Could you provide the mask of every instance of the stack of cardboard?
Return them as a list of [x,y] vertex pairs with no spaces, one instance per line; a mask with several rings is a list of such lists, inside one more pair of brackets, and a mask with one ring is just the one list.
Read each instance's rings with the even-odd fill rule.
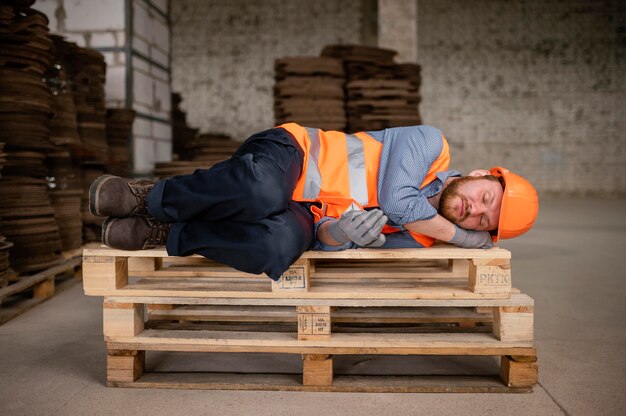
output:
[[329,58],[307,57],[290,57],[276,60],[275,65],[274,108],[276,125],[288,122],[296,122],[302,125],[321,128],[325,130],[343,130],[346,126],[346,119],[344,105],[344,86],[345,78],[343,65],[340,60]]
[[413,125],[421,123],[418,107],[420,99],[419,91],[420,83],[420,66],[415,64],[394,64],[393,59],[396,52],[391,50],[357,45],[332,45],[324,48],[322,52],[322,56],[340,59],[344,64],[346,75],[346,112],[348,120],[347,130],[351,132],[383,129],[389,127]]

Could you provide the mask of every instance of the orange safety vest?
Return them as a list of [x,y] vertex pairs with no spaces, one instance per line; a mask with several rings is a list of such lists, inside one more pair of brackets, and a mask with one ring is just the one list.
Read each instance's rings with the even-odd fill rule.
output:
[[[383,145],[364,132],[349,134],[336,131],[323,131],[319,129],[303,127],[295,123],[288,123],[278,126],[290,132],[304,151],[303,168],[292,196],[293,201],[314,202],[321,206],[312,205],[311,209],[316,222],[324,216],[338,218],[352,206],[360,209],[378,207],[377,190],[378,169]],[[421,189],[436,179],[436,172],[447,170],[450,158],[447,140],[442,136],[443,148],[437,160],[432,164],[428,173],[420,186]],[[428,236],[409,231],[412,237],[425,248],[431,246],[435,240]],[[386,225],[381,232],[386,233],[399,232],[399,229]]]

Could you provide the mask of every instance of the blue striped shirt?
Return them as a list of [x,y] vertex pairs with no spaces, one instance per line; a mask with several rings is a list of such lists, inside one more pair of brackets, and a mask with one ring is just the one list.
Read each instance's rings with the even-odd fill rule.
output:
[[[365,132],[383,145],[378,174],[378,200],[380,209],[388,216],[388,224],[403,231],[386,235],[387,240],[383,248],[398,248],[421,247],[402,226],[413,221],[432,219],[438,211],[428,202],[428,198],[440,193],[449,176],[461,176],[461,172],[450,170],[436,173],[436,180],[419,189],[432,165],[439,157],[443,148],[443,137],[440,130],[429,126],[410,126],[391,128],[379,131],[371,131]],[[358,247],[355,243],[349,242],[341,246],[333,246],[322,243],[318,239],[311,249],[333,251]],[[323,223],[332,218],[326,216],[316,223],[316,230]]]

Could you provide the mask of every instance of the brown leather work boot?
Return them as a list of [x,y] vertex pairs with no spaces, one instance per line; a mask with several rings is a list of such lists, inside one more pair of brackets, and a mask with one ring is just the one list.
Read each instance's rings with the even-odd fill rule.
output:
[[108,216],[120,218],[127,217],[134,215],[148,215],[146,207],[146,198],[149,191],[154,186],[154,182],[149,180],[136,180],[109,175],[104,175],[99,177],[91,184],[89,192],[89,209],[92,214],[98,216]]
[[150,249],[166,245],[170,227],[170,223],[162,223],[150,217],[144,216],[133,216],[124,218],[114,218],[110,217],[106,219],[102,226],[102,240],[104,244],[112,248],[124,250],[133,250]]

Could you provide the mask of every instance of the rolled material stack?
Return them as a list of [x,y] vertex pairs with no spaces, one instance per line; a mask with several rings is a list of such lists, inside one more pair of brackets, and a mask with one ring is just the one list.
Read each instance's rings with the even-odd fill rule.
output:
[[130,152],[130,144],[129,140],[132,129],[132,125],[136,115],[136,111],[129,109],[121,109],[107,108],[106,129],[106,136],[109,149],[108,168],[109,173],[116,175],[125,177],[129,176]]
[[345,75],[342,61],[337,59],[320,57],[291,57],[275,60],[274,112],[277,125],[288,122],[296,122],[302,125],[322,128],[326,130],[344,130],[346,126],[346,118],[344,106],[344,91]]
[[2,1],[0,10],[0,141],[6,142],[6,159],[0,181],[0,194],[2,198],[0,205],[0,233],[6,238],[0,245],[6,248],[6,239],[14,244],[10,249],[10,261],[13,269],[21,273],[42,270],[57,262],[60,257],[61,245],[58,228],[50,202],[46,177],[45,154],[52,149],[48,120],[52,112],[51,91],[44,82],[44,75],[54,61],[54,44],[48,37],[48,20],[45,15],[29,7],[33,1]]
[[51,35],[50,36],[54,43],[56,51],[54,60],[54,64],[48,71],[46,75],[47,82],[52,92],[52,117],[50,120],[50,139],[53,144],[59,146],[70,145],[75,148],[80,146],[81,141],[78,133],[77,120],[77,113],[72,90],[71,81],[69,78],[68,70],[70,55],[73,49],[78,48],[76,44],[65,41],[61,36]]
[[27,148],[45,151],[50,149],[48,120],[51,112],[51,101],[50,92],[43,81],[44,75],[53,62],[54,56],[54,44],[48,37],[48,20],[45,15],[28,7],[35,1],[3,1],[0,7],[0,140],[6,143],[7,149],[22,149],[25,143]]
[[1,288],[9,284],[10,262],[9,256],[10,252],[10,249],[14,244],[6,240],[6,237],[0,234],[0,288]]
[[[10,264],[9,259],[9,249],[14,245],[7,241],[5,236],[0,234],[0,289],[8,284],[8,277]],[[0,141],[0,174],[5,161],[6,163],[6,155],[7,154],[3,153],[4,143]],[[2,220],[0,217],[0,221]]]
[[393,59],[396,52],[392,50],[356,45],[332,45],[324,48],[321,55],[343,60],[346,73],[346,109],[348,121],[347,130],[351,132],[383,129],[389,127],[413,125],[422,123],[418,108],[420,97],[419,93],[420,79],[420,66],[415,64],[394,64]]
[[[0,193],[3,197],[3,202],[0,206],[0,233],[13,243],[10,254],[11,266],[18,272],[28,272],[42,270],[54,264],[60,259],[61,245],[59,230],[51,204],[45,177],[18,175],[6,173],[0,181]],[[27,163],[38,164],[42,166],[32,170],[36,172],[46,170],[43,157],[39,158],[33,155]],[[9,170],[5,165],[5,171]]]
[[6,157],[7,155],[8,154],[4,153],[4,148],[5,144],[4,142],[0,142],[0,179],[1,177],[1,172],[3,167],[6,162]]
[[207,169],[218,163],[231,157],[241,144],[241,142],[235,141],[231,137],[221,133],[203,133],[194,138],[186,143],[184,152],[180,156],[181,160],[169,162],[160,162],[156,163],[154,172],[157,177],[162,179],[177,175],[193,173],[197,169]]
[[73,160],[70,152],[66,150],[60,149],[48,156],[47,163],[49,172],[48,175],[48,184],[50,192],[51,201],[59,229],[62,247],[64,251],[75,249],[82,245],[82,228],[81,207],[83,191],[81,185],[81,171],[80,166],[77,161]]
[[173,147],[174,159],[183,159],[184,157],[186,143],[190,142],[198,135],[198,129],[191,128],[187,123],[186,114],[180,107],[182,100],[180,93],[171,93],[172,107],[171,115],[172,121],[172,127]]
[[77,113],[77,125],[83,151],[82,158],[105,162],[108,157],[108,147],[106,139],[106,115],[104,86],[106,71],[106,64],[103,55],[98,51],[87,48],[75,47],[71,51],[68,58],[69,62],[69,70],[74,101]]

